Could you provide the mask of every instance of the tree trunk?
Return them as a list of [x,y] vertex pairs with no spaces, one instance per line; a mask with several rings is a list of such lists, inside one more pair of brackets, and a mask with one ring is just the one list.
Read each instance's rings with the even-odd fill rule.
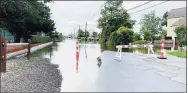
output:
[[16,35],[15,38],[15,43],[20,43],[20,39],[22,37],[20,35]]

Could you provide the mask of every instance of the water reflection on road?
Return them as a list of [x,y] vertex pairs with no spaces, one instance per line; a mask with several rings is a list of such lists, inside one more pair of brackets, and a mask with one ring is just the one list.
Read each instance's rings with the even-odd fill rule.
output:
[[79,55],[80,55],[78,68],[78,72],[77,74],[76,67],[76,40],[65,40],[65,41],[53,44],[52,46],[45,48],[44,49],[33,54],[31,55],[34,56],[41,57],[50,58],[52,63],[58,64],[63,77],[62,85],[61,90],[63,92],[69,92],[88,91],[94,91],[95,89],[94,84],[97,78],[98,72],[100,68],[98,66],[97,58],[101,55],[101,51],[100,46],[99,44],[90,43],[85,46],[84,42],[81,42],[79,48]]

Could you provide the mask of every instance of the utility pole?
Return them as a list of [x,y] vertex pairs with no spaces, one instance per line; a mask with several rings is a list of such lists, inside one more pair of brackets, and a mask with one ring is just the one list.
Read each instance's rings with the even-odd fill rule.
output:
[[87,23],[86,21],[85,32],[85,56],[87,60],[87,56],[86,47],[86,33],[87,27]]
[[74,30],[74,40],[76,38],[75,31],[75,27]]
[[86,21],[85,32],[85,41],[86,39],[86,33],[87,27],[87,23]]

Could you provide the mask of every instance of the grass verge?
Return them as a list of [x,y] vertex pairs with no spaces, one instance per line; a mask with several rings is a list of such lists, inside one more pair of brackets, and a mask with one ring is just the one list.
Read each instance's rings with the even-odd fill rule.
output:
[[167,51],[167,54],[172,55],[179,57],[186,58],[186,51],[172,51],[174,52],[169,51],[168,53]]

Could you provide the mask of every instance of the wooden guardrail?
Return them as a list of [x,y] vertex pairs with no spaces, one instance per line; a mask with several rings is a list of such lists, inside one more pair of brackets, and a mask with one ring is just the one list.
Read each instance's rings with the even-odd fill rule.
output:
[[7,44],[6,39],[7,38],[4,37],[0,38],[0,72],[6,72],[6,46]]

